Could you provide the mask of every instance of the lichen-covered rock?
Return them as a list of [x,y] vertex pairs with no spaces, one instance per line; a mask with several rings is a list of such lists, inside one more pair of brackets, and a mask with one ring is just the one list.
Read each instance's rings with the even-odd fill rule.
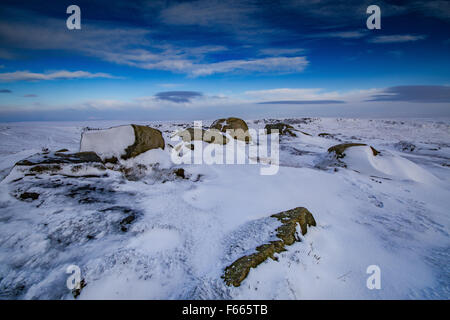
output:
[[125,151],[126,153],[121,157],[124,159],[132,158],[146,151],[159,148],[164,149],[165,145],[164,139],[162,135],[161,131],[147,126],[143,126],[131,124],[134,130],[135,136],[135,140],[134,144],[128,147]]
[[198,128],[188,128],[176,134],[176,135],[180,136],[184,142],[190,142],[195,140],[224,145],[228,143],[229,139],[224,136],[220,131],[214,129],[206,130]]
[[159,148],[164,149],[165,143],[161,131],[147,126],[131,124],[127,125],[98,130],[90,130],[83,132],[80,145],[80,151],[87,151],[94,152],[106,161],[109,159],[125,159],[133,158],[140,154],[150,150]]
[[[359,143],[343,143],[345,144],[340,144],[333,146],[328,149],[329,154],[330,153],[334,152],[335,153],[337,158],[339,159],[345,157],[345,153],[344,153],[347,148],[358,146],[367,146],[367,144]],[[378,155],[379,153],[377,150],[370,146],[371,149],[374,156]]]
[[242,257],[238,259],[226,268],[222,277],[227,285],[232,285],[236,287],[240,286],[241,282],[246,278],[251,268],[255,268],[260,264],[269,258],[276,260],[274,254],[286,251],[285,246],[291,245],[296,241],[300,241],[296,234],[297,223],[299,225],[303,236],[307,233],[307,228],[311,226],[316,226],[316,222],[312,214],[305,207],[298,207],[293,209],[272,215],[271,217],[276,219],[282,223],[282,225],[276,229],[276,237],[281,240],[271,241],[256,248],[256,253]]
[[229,132],[232,137],[237,140],[244,141],[248,144],[251,140],[251,137],[248,131],[248,126],[245,121],[239,118],[231,117],[229,118],[225,118],[219,119],[214,121],[210,127],[210,129],[215,129],[221,132]]

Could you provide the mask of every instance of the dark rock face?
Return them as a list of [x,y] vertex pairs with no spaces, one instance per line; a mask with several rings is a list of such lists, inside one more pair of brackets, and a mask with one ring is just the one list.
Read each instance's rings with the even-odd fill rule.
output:
[[305,207],[299,207],[272,215],[271,217],[276,219],[282,223],[282,225],[276,229],[276,237],[281,240],[271,241],[256,248],[256,253],[241,257],[226,268],[222,277],[227,285],[232,285],[236,287],[240,286],[241,282],[246,278],[251,268],[255,268],[260,264],[269,258],[276,260],[274,254],[286,251],[285,246],[291,245],[296,241],[300,241],[296,234],[297,222],[300,226],[302,234],[304,236],[307,232],[307,228],[311,226],[316,226],[316,222],[312,214]]
[[394,147],[398,150],[405,152],[413,152],[416,148],[417,147],[413,144],[406,141],[399,141],[398,143],[394,144]]
[[214,129],[223,132],[227,132],[227,130],[231,130],[230,134],[234,139],[244,141],[248,144],[251,140],[251,137],[248,131],[248,126],[245,121],[239,118],[229,117],[231,118],[225,118],[219,119],[214,121],[210,127],[210,129]]
[[81,290],[88,284],[85,281],[85,279],[81,279],[80,283],[79,284],[79,288],[75,288],[72,290],[72,294],[75,299],[81,294]]
[[24,192],[19,196],[20,200],[32,200],[30,201],[37,200],[39,198],[40,194],[33,192]]
[[[345,144],[341,144],[333,146],[328,149],[329,154],[330,153],[334,152],[335,153],[337,158],[339,159],[345,157],[345,153],[344,153],[347,148],[358,146],[367,146],[367,144],[359,143],[343,143]],[[371,149],[374,156],[376,156],[380,153],[377,150],[370,146]]]
[[149,150],[159,148],[164,149],[165,145],[164,139],[162,135],[161,131],[147,126],[143,126],[131,124],[134,130],[135,136],[135,140],[134,144],[128,147],[125,151],[125,154],[121,156],[124,160],[135,157],[140,154]]

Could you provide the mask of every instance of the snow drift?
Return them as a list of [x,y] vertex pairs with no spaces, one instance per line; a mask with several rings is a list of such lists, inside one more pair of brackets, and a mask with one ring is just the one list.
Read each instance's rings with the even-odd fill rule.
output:
[[405,158],[384,152],[376,156],[375,156],[372,148],[368,146],[355,146],[348,148],[345,152],[345,156],[343,160],[347,165],[348,168],[355,170],[361,173],[373,176],[388,178],[406,179],[424,183],[438,183],[439,181],[435,176],[411,161]]

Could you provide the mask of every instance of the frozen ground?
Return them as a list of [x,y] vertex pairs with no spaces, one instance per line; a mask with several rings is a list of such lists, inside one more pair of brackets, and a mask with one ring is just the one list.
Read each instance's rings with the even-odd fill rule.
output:
[[[107,169],[100,174],[91,168],[87,177],[43,174],[36,176],[25,176],[12,168],[15,162],[47,149],[54,151],[64,148],[78,152],[82,127],[104,128],[130,122],[40,123],[0,123],[0,222],[0,299],[74,299],[66,284],[66,266],[78,264],[86,284],[78,299],[393,299],[450,299],[450,119],[383,120],[318,118],[283,120],[309,135],[281,138],[280,168],[276,175],[260,176],[259,165],[183,165],[188,179],[167,177],[171,163],[163,160],[159,167],[131,182],[120,172]],[[268,260],[251,271],[240,287],[227,287],[221,278],[224,268],[268,239],[277,225],[269,215],[300,206],[308,208],[318,223],[303,237],[278,256],[278,261]],[[345,142],[367,143],[382,153],[375,158],[368,147],[349,148],[343,161],[347,168],[334,164],[327,151],[330,146]],[[141,122],[162,130],[167,144],[175,130],[193,123],[171,122]],[[366,286],[368,265],[378,265],[381,270],[381,290],[369,290]],[[17,198],[22,192],[39,193],[39,199],[23,201]],[[250,128],[263,128],[268,119],[248,121]],[[150,152],[139,160],[144,163],[165,155]]]

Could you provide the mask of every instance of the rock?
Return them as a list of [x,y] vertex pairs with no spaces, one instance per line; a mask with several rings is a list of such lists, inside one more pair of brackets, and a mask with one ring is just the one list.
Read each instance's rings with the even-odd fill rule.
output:
[[272,132],[272,130],[278,130],[279,134],[282,135],[289,135],[293,137],[294,137],[298,136],[293,132],[295,129],[293,126],[283,123],[279,122],[281,123],[269,124],[268,123],[265,127],[267,134],[271,134]]
[[72,294],[75,299],[81,294],[81,291],[87,284],[84,279],[81,279],[80,283],[78,284],[78,288],[76,288],[72,289]]
[[276,237],[281,240],[271,241],[256,248],[256,253],[239,258],[229,266],[225,268],[224,273],[222,277],[227,285],[232,285],[236,287],[240,286],[241,282],[246,278],[251,268],[255,268],[260,264],[269,258],[276,260],[274,254],[286,251],[285,246],[291,245],[296,241],[300,241],[298,237],[296,237],[296,228],[298,223],[304,236],[307,232],[307,228],[311,226],[316,226],[316,221],[310,212],[306,208],[298,207],[293,209],[272,215],[271,217],[276,219],[282,223],[282,225],[276,229]]
[[325,132],[323,133],[319,133],[318,136],[326,139],[331,139],[339,141],[340,141],[342,140],[338,138],[336,134],[325,133]]
[[183,168],[179,168],[175,170],[174,169],[174,173],[176,176],[181,178],[183,179],[187,178],[185,176],[185,170]]
[[[337,158],[339,159],[344,157],[345,155],[345,153],[344,153],[347,148],[358,146],[367,146],[367,144],[359,143],[343,143],[345,144],[340,144],[333,146],[328,149],[329,154],[330,153],[334,152],[335,153]],[[370,146],[374,156],[376,156],[380,153],[377,150]]]
[[128,230],[128,225],[130,225],[136,218],[136,217],[133,212],[132,214],[131,214],[125,218],[120,222],[121,230],[123,232],[129,231]]
[[20,200],[26,200],[31,199],[31,201],[36,200],[39,198],[40,194],[33,192],[24,192],[19,196]]
[[67,175],[76,174],[77,177],[88,177],[89,173],[83,173],[81,169],[86,169],[87,167],[95,169],[99,171],[105,171],[106,169],[101,160],[94,152],[82,152],[70,154],[58,152],[53,153],[39,153],[18,162],[15,165],[18,170],[24,172],[28,175],[34,175],[46,173],[51,174],[58,174]]
[[137,125],[132,124],[135,134],[135,143],[129,147],[125,150],[126,154],[121,157],[125,159],[131,158],[149,150],[159,148],[164,149],[165,145],[164,139],[162,135],[161,131],[150,127]]
[[[210,130],[206,130],[198,128],[188,128],[176,134],[176,135],[180,136],[184,142],[190,142],[195,140],[199,141],[203,141],[209,143],[221,144],[223,145],[228,143],[229,139],[224,136],[220,131],[214,129]],[[193,145],[192,148],[193,150]]]
[[94,152],[104,161],[113,163],[120,158],[124,160],[135,157],[140,154],[149,150],[159,148],[164,149],[165,143],[161,131],[150,127],[132,124],[130,125],[118,126],[107,129],[95,130],[88,130],[82,133],[80,147],[80,151],[85,152]]
[[237,118],[231,117],[229,118],[225,118],[219,119],[214,121],[210,127],[210,129],[215,129],[221,132],[227,132],[227,130],[231,130],[230,135],[235,139],[247,142],[248,144],[251,140],[251,137],[248,131],[248,126],[244,120]]
[[397,150],[405,152],[413,152],[416,148],[417,147],[413,144],[406,141],[399,141],[398,143],[394,144],[394,146]]

